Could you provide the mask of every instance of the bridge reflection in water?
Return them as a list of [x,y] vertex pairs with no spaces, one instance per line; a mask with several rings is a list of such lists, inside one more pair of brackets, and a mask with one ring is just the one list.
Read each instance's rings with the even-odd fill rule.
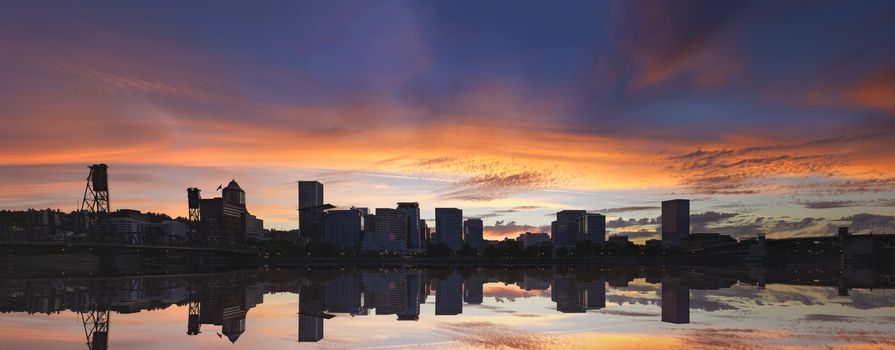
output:
[[612,315],[619,304],[618,300],[607,302],[607,288],[625,290],[633,280],[643,280],[644,285],[654,285],[661,313],[653,320],[673,324],[690,324],[691,299],[702,291],[718,291],[741,285],[760,290],[769,285],[820,286],[836,288],[839,295],[847,295],[851,288],[895,289],[895,278],[864,269],[845,270],[744,268],[660,267],[601,268],[597,266],[554,266],[537,268],[432,268],[352,269],[255,270],[209,274],[91,278],[17,278],[0,280],[0,311],[7,313],[49,314],[69,311],[78,313],[84,328],[86,341],[90,349],[105,349],[114,335],[114,314],[130,314],[183,305],[186,336],[195,336],[210,331],[234,344],[246,331],[249,311],[262,303],[265,294],[286,292],[298,294],[296,340],[300,342],[318,342],[324,339],[327,320],[347,316],[394,315],[395,327],[402,327],[403,321],[421,320],[422,306],[434,301],[434,308],[429,309],[434,317],[451,316],[462,317],[466,306],[480,309],[488,293],[485,285],[511,289],[516,294],[550,298],[555,313],[568,314],[602,313]]

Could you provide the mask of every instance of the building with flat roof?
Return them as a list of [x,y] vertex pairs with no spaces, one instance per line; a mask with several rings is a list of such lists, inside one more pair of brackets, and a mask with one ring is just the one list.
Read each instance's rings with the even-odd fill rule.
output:
[[564,247],[569,248],[575,247],[579,233],[581,217],[586,214],[586,210],[563,210],[556,213],[556,218],[555,225],[553,225],[552,240],[556,248]]
[[459,272],[453,272],[445,278],[441,280],[436,281],[435,286],[435,315],[457,315],[462,313],[463,307],[463,282],[462,277]]
[[367,215],[363,243],[363,249],[368,250],[376,250],[403,251],[407,249],[407,217],[404,212],[396,209],[386,208],[377,208],[375,215]]
[[550,242],[550,236],[546,233],[538,233],[526,232],[519,235],[516,240],[522,242],[524,248],[535,246],[546,243]]
[[683,199],[675,199],[662,202],[661,230],[662,241],[664,245],[678,246],[681,239],[689,234],[689,200]]
[[435,208],[436,222],[436,230],[438,243],[445,243],[452,249],[456,251],[463,245],[463,213],[461,209],[455,208]]
[[246,213],[246,237],[249,239],[262,240],[266,239],[263,224],[263,220],[258,218],[252,214]]
[[361,243],[361,233],[363,225],[363,212],[355,208],[347,210],[331,210],[325,214],[324,225],[324,240],[343,248],[350,248],[359,246]]
[[690,323],[689,316],[689,288],[681,283],[679,278],[669,277],[662,280],[661,293],[661,316],[662,322],[677,324],[686,324]]
[[604,215],[596,213],[586,213],[581,216],[579,222],[578,235],[577,240],[588,241],[599,244],[605,243],[606,235],[606,218]]
[[299,233],[302,238],[313,240],[322,240],[324,237],[324,211],[322,207],[324,203],[324,188],[323,184],[317,181],[298,181],[298,188]]
[[399,202],[397,205],[397,210],[401,211],[407,216],[407,248],[411,250],[419,250],[423,248],[422,242],[424,241],[423,234],[420,227],[420,210],[418,202]]
[[724,235],[717,233],[692,233],[694,234],[687,235],[679,239],[679,243],[682,249],[687,250],[701,249],[711,247],[725,245],[736,244],[737,242],[731,235]]
[[482,219],[473,218],[471,219],[467,219],[464,223],[464,232],[465,242],[474,248],[480,248],[484,245],[483,234],[483,223]]

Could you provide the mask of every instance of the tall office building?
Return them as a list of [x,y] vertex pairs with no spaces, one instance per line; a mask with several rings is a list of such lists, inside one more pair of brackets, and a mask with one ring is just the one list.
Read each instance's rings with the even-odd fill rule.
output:
[[662,215],[661,220],[662,240],[662,244],[675,246],[679,244],[681,238],[686,237],[689,233],[689,200],[683,199],[675,199],[662,202]]
[[222,296],[221,301],[222,307],[221,314],[222,318],[221,323],[221,332],[231,343],[235,343],[246,330],[246,317],[247,313],[246,302],[246,295],[244,287],[233,286],[226,291]]
[[480,277],[481,272],[473,275],[466,279],[464,283],[464,300],[469,304],[482,304],[484,295],[483,291],[483,287],[485,280],[481,275]]
[[407,217],[407,248],[411,250],[418,250],[422,248],[423,235],[420,226],[420,213],[419,204],[416,202],[399,202],[397,205],[397,210],[404,212]]
[[322,206],[324,203],[324,187],[320,182],[314,181],[298,181],[298,188],[299,232],[300,237],[315,240],[322,240],[324,237],[324,212]]
[[260,240],[265,239],[264,234],[263,220],[259,219],[255,216],[248,213],[244,216],[246,217],[246,237],[251,239]]
[[363,215],[362,211],[355,208],[348,210],[336,210],[330,211],[325,214],[324,227],[324,240],[343,248],[350,248],[359,246],[361,243],[361,232],[363,225]]
[[586,311],[584,307],[579,304],[579,296],[576,276],[569,274],[557,274],[553,276],[553,281],[551,287],[551,300],[555,302],[557,311],[565,313],[582,313]]
[[361,308],[362,292],[362,286],[360,274],[351,274],[349,275],[342,275],[324,283],[324,306],[325,310],[335,313],[344,313],[355,314],[359,312]]
[[662,279],[661,302],[661,316],[662,322],[678,324],[687,324],[690,322],[689,317],[689,288],[681,284],[679,278],[670,277]]
[[442,280],[437,281],[435,285],[435,315],[457,315],[462,313],[463,288],[462,284],[463,280],[459,272],[452,272],[449,276]]
[[445,243],[452,249],[456,251],[463,245],[463,214],[461,209],[455,208],[435,208],[436,222],[436,231],[439,243]]
[[399,315],[407,312],[407,291],[408,293],[407,279],[404,273],[398,272],[370,272],[362,275],[364,291],[364,307],[368,309],[373,308],[376,315]]
[[423,241],[430,241],[431,239],[431,231],[425,219],[419,219],[419,224],[421,235]]
[[578,282],[579,305],[580,305],[587,310],[605,308],[606,300],[606,290],[605,279],[601,277],[601,278],[595,281],[583,282]]
[[319,282],[313,284],[301,287],[299,295],[298,337],[298,342],[317,342],[323,339],[324,335],[325,286]]
[[578,235],[580,218],[585,215],[587,211],[581,210],[565,210],[557,212],[556,219],[552,234],[553,243],[556,248],[566,247],[567,248],[571,248],[575,247]]
[[211,240],[234,242],[243,242],[246,238],[246,203],[245,193],[235,181],[236,180],[232,180],[222,191],[222,197],[206,199],[200,199],[200,210],[201,226],[205,238]]
[[403,251],[407,249],[407,217],[404,212],[396,209],[386,208],[377,208],[375,215],[367,215],[363,243],[364,250],[378,250]]
[[483,221],[480,219],[469,219],[464,222],[464,234],[465,240],[467,244],[474,248],[480,248],[484,245],[483,234]]
[[420,311],[420,304],[425,302],[423,299],[421,302],[421,294],[422,274],[420,271],[412,270],[405,274],[407,283],[406,288],[407,288],[405,309],[397,314],[398,321],[407,321],[411,320],[415,321],[419,319]]
[[593,213],[586,213],[579,219],[578,240],[585,240],[600,244],[605,243],[606,235],[606,219],[604,215]]

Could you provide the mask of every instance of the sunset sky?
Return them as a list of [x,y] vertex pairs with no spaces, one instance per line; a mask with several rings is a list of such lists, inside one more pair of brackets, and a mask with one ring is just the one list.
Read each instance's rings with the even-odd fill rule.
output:
[[692,231],[777,236],[827,234],[844,225],[862,232],[895,232],[895,2],[891,1],[392,1],[350,1],[5,1],[0,6],[0,205],[4,209],[46,208],[73,210],[82,195],[88,164],[109,163],[112,209],[130,208],[186,216],[186,187],[201,187],[204,197],[216,196],[215,188],[235,178],[247,193],[248,209],[270,228],[297,229],[297,180],[318,180],[325,184],[325,201],[338,206],[393,207],[400,201],[419,201],[425,219],[434,219],[434,207],[461,207],[466,216],[484,218],[487,238],[513,237],[520,232],[549,229],[552,214],[561,209],[587,209],[607,214],[611,233],[626,233],[638,242],[655,237],[661,199],[691,198]]

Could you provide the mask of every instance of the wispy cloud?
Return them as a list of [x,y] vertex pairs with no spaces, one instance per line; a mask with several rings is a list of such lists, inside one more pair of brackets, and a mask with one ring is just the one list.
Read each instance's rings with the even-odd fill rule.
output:
[[519,193],[541,189],[556,183],[556,179],[545,172],[539,171],[526,171],[522,172],[501,172],[470,177],[453,183],[446,189],[442,190],[442,197],[446,199],[453,199],[469,201],[485,201],[502,198]]
[[655,210],[662,209],[658,206],[628,206],[626,207],[620,207],[600,209],[596,212],[609,214],[618,213],[637,211]]

